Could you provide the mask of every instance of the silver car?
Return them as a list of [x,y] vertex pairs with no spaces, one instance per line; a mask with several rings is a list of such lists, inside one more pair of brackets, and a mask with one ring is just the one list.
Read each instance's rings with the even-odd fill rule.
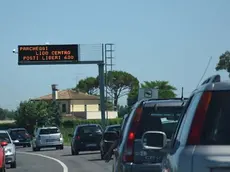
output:
[[39,128],[35,131],[33,140],[32,141],[32,150],[34,151],[38,151],[42,148],[56,147],[56,149],[62,149],[64,148],[63,143],[63,137],[60,131],[57,127],[41,127],[43,128]]
[[6,164],[10,164],[11,169],[12,168],[16,168],[16,151],[15,146],[8,132],[6,131],[0,131],[0,142],[5,141],[7,142],[7,144],[4,148],[5,154],[5,162]]

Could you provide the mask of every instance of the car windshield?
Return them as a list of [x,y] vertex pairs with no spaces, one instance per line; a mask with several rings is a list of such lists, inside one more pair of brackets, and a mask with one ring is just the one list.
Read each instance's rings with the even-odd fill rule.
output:
[[24,129],[20,129],[18,130],[13,130],[9,132],[10,135],[13,140],[21,138],[25,138],[29,137],[29,136],[28,132]]
[[79,133],[82,134],[87,134],[98,133],[102,133],[102,131],[100,127],[96,126],[83,126],[79,128]]
[[49,129],[41,129],[39,134],[41,135],[50,134],[55,134],[60,133],[59,129],[55,128],[51,128]]
[[7,143],[11,143],[11,141],[9,135],[6,133],[0,133],[0,142],[6,141]]
[[108,126],[107,131],[120,131],[121,127],[119,126],[114,126],[113,127],[109,127]]

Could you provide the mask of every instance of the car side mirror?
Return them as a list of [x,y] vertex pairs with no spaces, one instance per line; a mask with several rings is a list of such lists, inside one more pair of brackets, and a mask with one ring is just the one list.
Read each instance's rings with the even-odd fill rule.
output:
[[73,134],[68,134],[69,137],[73,137]]
[[108,131],[103,134],[104,141],[114,142],[115,141],[119,139],[119,136],[117,132],[113,131]]
[[4,141],[5,142],[1,142],[1,146],[4,147],[8,145],[8,143]]
[[144,133],[142,137],[142,144],[145,149],[159,149],[157,150],[164,148],[167,144],[167,137],[165,133],[160,131],[148,131]]

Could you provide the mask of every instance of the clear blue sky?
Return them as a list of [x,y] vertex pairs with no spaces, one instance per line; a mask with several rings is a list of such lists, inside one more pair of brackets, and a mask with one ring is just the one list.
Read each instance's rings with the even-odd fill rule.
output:
[[[230,49],[230,12],[229,8],[230,4],[230,0],[195,0],[191,1],[179,0],[147,0],[143,1],[137,0],[118,0],[114,1],[102,0],[41,0],[37,1],[25,0],[8,0],[1,2],[0,9],[0,61],[0,107],[13,109],[16,108],[20,101],[48,94],[51,90],[50,84],[56,83],[60,89],[70,88],[74,86],[78,80],[87,76],[97,76],[97,65],[45,66],[17,66],[17,55],[13,54],[11,50],[22,44],[43,44],[47,42],[54,44],[76,43],[83,44],[91,44],[113,42],[116,46],[116,52],[115,69],[128,71],[135,76],[142,82],[146,80],[169,80],[171,84],[180,89],[183,85],[187,96],[196,86],[206,66],[210,56],[214,57],[205,76],[215,74],[215,66],[218,60],[219,55]],[[227,73],[221,72],[222,76],[227,79]],[[96,60],[97,56],[89,58]],[[120,103],[125,103],[124,98]]]

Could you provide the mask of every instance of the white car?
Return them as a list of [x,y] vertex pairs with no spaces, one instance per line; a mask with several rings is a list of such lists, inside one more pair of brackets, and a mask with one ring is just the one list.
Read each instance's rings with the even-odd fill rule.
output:
[[49,148],[54,147],[61,150],[64,148],[63,143],[63,137],[60,131],[57,127],[40,127],[42,128],[38,128],[35,132],[34,137],[32,141],[32,150],[35,151],[40,151],[40,149],[45,148]]
[[11,169],[12,168],[16,168],[16,151],[15,146],[8,132],[6,131],[0,131],[0,142],[5,141],[7,142],[7,144],[4,148],[5,154],[5,162],[6,164],[10,164]]

